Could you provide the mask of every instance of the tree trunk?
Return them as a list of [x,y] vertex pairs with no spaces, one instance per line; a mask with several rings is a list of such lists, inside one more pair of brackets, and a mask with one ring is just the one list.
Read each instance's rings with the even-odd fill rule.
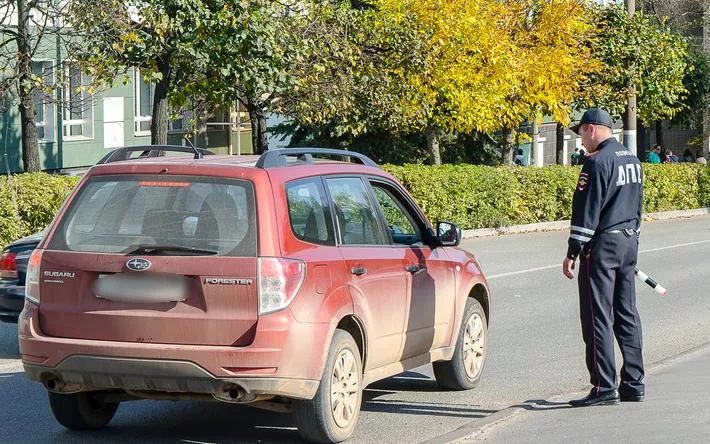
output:
[[441,158],[439,142],[439,138],[438,131],[434,128],[429,128],[425,129],[425,133],[427,140],[427,145],[430,155],[430,159],[431,164],[436,165],[441,165]]
[[31,75],[31,48],[28,40],[29,18],[29,7],[25,0],[18,0],[17,4],[18,12],[17,42],[18,50],[18,92],[20,100],[20,109],[23,167],[25,172],[36,172],[41,170],[35,118],[36,120],[36,113],[33,94],[36,90]]
[[161,80],[156,84],[154,92],[154,101],[152,110],[151,129],[151,144],[156,145],[166,145],[169,127],[168,106],[168,96],[171,80],[171,70],[169,62],[160,62],[158,67],[162,75]]
[[564,165],[565,158],[564,157],[564,149],[565,141],[564,136],[565,126],[558,122],[556,125],[556,165]]
[[255,105],[251,102],[247,102],[247,108],[249,113],[252,132],[252,145],[254,154],[263,154],[268,148],[268,142],[266,132],[266,121],[265,114],[258,105]]
[[655,125],[655,130],[656,144],[660,145],[662,149],[662,153],[661,154],[665,153],[666,148],[663,143],[663,125],[662,121],[657,121]]
[[517,147],[515,142],[514,131],[512,128],[506,128],[502,131],[504,132],[504,141],[502,145],[502,162],[505,164],[511,164],[513,161],[513,155],[514,151]]
[[259,135],[261,150],[262,153],[268,150],[267,126],[265,113],[261,109],[258,116],[259,122]]
[[648,152],[650,148],[650,128],[645,124],[639,120],[637,126],[639,133],[639,142],[637,156],[641,161],[645,161]]

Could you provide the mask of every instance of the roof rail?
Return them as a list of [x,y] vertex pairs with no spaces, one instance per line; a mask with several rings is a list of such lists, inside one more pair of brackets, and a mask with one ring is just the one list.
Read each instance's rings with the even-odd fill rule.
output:
[[163,155],[167,152],[177,152],[194,154],[194,159],[200,159],[205,155],[213,155],[214,153],[206,149],[176,145],[148,145],[146,146],[137,146],[118,148],[108,153],[101,159],[97,163],[97,165],[127,160],[131,159],[130,155],[134,152],[143,152],[136,158],[158,157]]
[[284,166],[288,165],[287,157],[292,156],[296,156],[298,161],[304,163],[313,164],[313,159],[312,155],[318,155],[339,156],[349,158],[351,162],[356,161],[366,166],[379,167],[376,163],[368,157],[360,153],[344,150],[324,148],[300,148],[290,148],[269,150],[262,154],[258,160],[255,166],[259,168],[270,168]]

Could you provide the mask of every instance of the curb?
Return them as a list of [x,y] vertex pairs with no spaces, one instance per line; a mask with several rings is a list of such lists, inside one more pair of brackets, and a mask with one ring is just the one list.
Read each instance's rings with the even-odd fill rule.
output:
[[[568,230],[570,225],[570,220],[555,221],[527,224],[504,227],[462,230],[462,239],[474,239],[484,237],[535,232],[556,231]],[[667,220],[679,218],[687,218],[701,216],[710,214],[710,208],[699,208],[701,209],[681,210],[647,213],[642,216],[643,221],[662,220]]]
[[[510,406],[485,417],[480,419],[474,420],[452,431],[423,442],[419,444],[446,444],[459,442],[468,439],[474,439],[499,423],[506,421],[519,413],[525,411],[525,405],[530,401],[526,401],[516,405]],[[675,355],[654,362],[646,366],[646,372],[652,372],[662,369],[684,358],[706,350],[710,348],[710,341],[682,351]],[[562,396],[571,395],[570,396],[587,394],[587,390],[583,391],[566,394],[554,395],[546,400],[558,402]]]
[[21,362],[17,362],[11,361],[4,363],[0,363],[0,373],[5,373],[6,371],[23,372],[24,368]]

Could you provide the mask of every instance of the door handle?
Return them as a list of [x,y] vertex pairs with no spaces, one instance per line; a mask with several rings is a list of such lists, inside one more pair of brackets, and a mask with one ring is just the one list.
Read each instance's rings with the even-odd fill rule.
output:
[[361,267],[354,267],[351,269],[351,273],[358,276],[365,275],[367,272],[367,268]]
[[406,271],[411,273],[415,273],[425,268],[416,264],[410,264],[405,267]]

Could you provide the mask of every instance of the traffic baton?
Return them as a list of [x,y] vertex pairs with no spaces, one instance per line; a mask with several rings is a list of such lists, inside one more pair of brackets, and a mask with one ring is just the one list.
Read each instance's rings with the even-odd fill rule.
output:
[[665,296],[667,291],[664,287],[659,284],[653,279],[641,271],[637,267],[635,270],[635,274],[639,279],[647,284],[662,296]]

